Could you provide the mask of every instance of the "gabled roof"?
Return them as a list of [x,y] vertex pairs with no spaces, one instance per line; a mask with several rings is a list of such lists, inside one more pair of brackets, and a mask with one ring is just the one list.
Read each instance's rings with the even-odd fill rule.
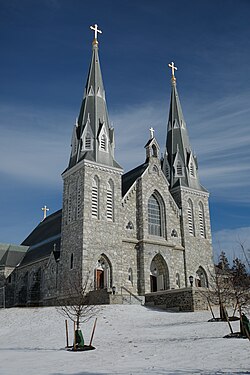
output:
[[122,196],[124,196],[127,192],[129,189],[137,179],[138,178],[141,176],[148,166],[148,163],[145,162],[132,170],[128,172],[122,176]]
[[0,266],[3,267],[14,267],[18,265],[23,258],[28,249],[28,247],[26,246],[22,246],[10,244],[2,244],[1,242],[0,247]]
[[21,266],[25,265],[32,262],[37,261],[50,256],[51,252],[55,252],[55,256],[56,260],[59,256],[61,239],[61,228],[62,210],[59,210],[46,218],[39,224],[23,242],[22,245],[26,245],[30,247],[27,252],[20,265]]
[[30,246],[35,245],[39,243],[44,241],[46,239],[56,236],[61,233],[61,226],[62,210],[59,210],[54,213],[50,215],[40,223],[22,243],[21,245]]

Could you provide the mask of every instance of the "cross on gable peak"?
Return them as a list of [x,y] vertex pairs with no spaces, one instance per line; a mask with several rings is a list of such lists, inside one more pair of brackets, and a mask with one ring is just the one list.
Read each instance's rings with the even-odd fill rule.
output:
[[48,209],[46,205],[45,206],[41,208],[43,212],[43,217],[44,215],[43,220],[46,219],[47,215],[47,211],[49,211],[49,207]]

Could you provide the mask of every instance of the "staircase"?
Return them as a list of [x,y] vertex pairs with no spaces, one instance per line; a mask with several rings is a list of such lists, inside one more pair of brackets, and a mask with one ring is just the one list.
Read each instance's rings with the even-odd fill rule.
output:
[[121,288],[122,304],[135,304],[144,305],[145,301],[145,297],[144,296],[140,296],[140,297],[134,294],[128,289],[126,287],[122,286]]

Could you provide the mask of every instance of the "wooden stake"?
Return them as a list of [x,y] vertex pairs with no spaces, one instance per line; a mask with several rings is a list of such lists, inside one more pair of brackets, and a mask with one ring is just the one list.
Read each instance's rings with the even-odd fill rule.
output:
[[207,300],[209,308],[213,317],[214,320],[215,318],[215,316],[212,309],[210,302],[208,297],[207,296]]
[[76,350],[76,323],[74,320],[74,345],[73,346],[75,352]]
[[93,327],[91,337],[89,345],[91,348],[92,344],[93,338],[96,326],[97,320],[97,319],[96,317]]
[[66,345],[67,349],[69,346],[69,342],[68,327],[68,322],[66,318],[65,322],[66,334]]
[[225,316],[231,332],[233,334],[234,333],[232,327],[232,326],[229,320],[228,316],[227,311],[224,307],[223,305],[223,307],[225,312]]

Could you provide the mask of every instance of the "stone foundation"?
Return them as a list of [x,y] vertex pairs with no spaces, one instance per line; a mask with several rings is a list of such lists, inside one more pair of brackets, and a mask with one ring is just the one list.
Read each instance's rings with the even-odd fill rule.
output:
[[208,308],[206,297],[201,293],[205,289],[201,288],[193,288],[189,288],[177,289],[171,290],[161,291],[150,293],[145,295],[145,305],[148,306],[159,307],[167,309],[172,309],[176,310],[181,311],[191,312],[199,310],[207,310]]

